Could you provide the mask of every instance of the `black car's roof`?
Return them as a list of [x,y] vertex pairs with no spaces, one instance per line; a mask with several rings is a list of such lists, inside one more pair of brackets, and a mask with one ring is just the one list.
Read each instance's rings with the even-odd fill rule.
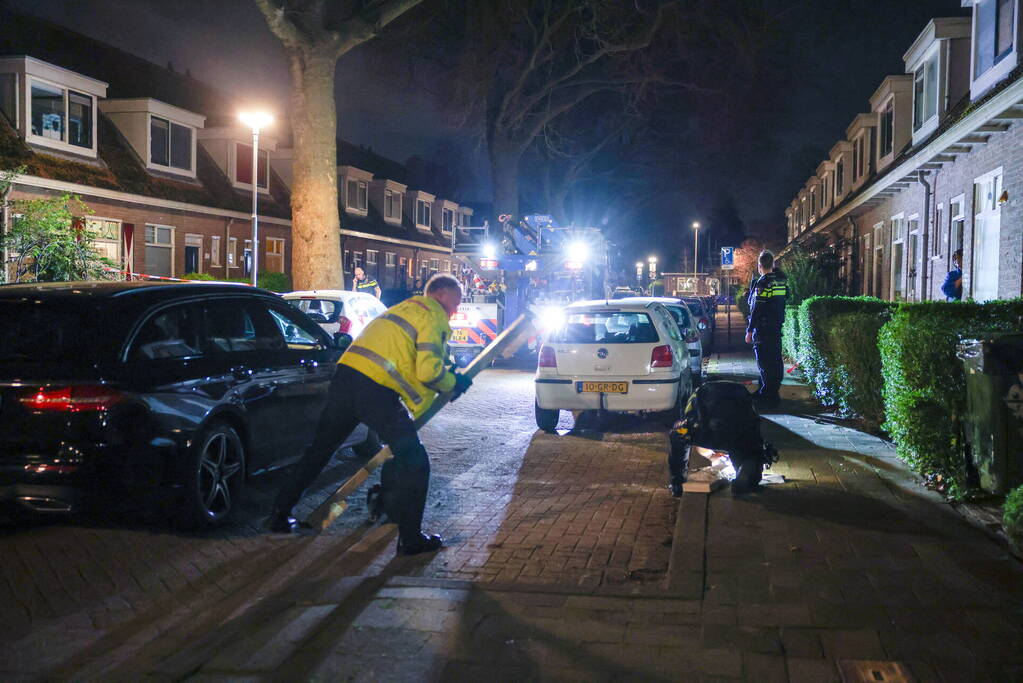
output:
[[125,299],[133,301],[144,301],[148,303],[187,296],[223,293],[237,294],[242,293],[275,296],[270,292],[239,283],[191,282],[176,283],[172,282],[144,281],[127,282],[120,281],[81,281],[77,282],[59,282],[0,285],[0,299],[15,297],[30,297],[38,299],[70,299],[77,298],[100,299]]

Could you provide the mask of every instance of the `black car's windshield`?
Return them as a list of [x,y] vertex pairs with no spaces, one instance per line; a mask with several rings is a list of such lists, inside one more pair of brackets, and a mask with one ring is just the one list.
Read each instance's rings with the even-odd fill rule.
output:
[[[77,301],[29,300],[7,301],[0,299],[0,362],[13,361],[62,362],[93,361],[101,351],[99,335],[102,331],[104,316],[100,316],[94,306]],[[108,349],[115,345],[108,343],[101,346]]]
[[634,312],[583,312],[566,315],[565,325],[551,333],[549,340],[553,342],[568,343],[595,343],[606,344],[629,343],[654,343],[658,341],[658,334],[650,318],[646,313]]

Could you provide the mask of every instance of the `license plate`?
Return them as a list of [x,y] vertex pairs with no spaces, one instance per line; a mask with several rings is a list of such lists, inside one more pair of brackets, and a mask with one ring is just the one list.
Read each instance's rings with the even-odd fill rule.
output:
[[469,341],[468,328],[461,328],[453,330],[451,341],[456,342],[460,342],[464,343]]
[[628,382],[581,381],[577,383],[577,393],[609,393],[626,394],[628,391]]

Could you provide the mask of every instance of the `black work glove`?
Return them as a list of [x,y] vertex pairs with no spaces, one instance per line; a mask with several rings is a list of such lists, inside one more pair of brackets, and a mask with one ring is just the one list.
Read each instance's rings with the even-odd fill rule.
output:
[[452,391],[452,396],[450,400],[454,401],[467,391],[472,384],[472,380],[468,375],[460,373],[454,373],[456,378],[456,384]]

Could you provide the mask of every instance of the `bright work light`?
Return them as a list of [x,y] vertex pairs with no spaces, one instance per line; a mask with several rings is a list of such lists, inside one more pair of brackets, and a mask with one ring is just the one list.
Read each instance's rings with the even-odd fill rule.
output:
[[543,331],[550,331],[559,329],[564,325],[565,319],[564,311],[561,307],[555,306],[548,306],[538,310],[538,318],[539,326]]
[[482,253],[484,258],[489,259],[496,259],[496,250],[495,246],[491,243],[484,243],[482,249]]
[[566,251],[566,255],[569,261],[576,263],[583,263],[588,259],[589,253],[589,246],[584,242],[580,241],[576,241],[569,244]]
[[238,116],[242,123],[254,130],[260,130],[268,126],[273,123],[273,116],[265,112],[241,112]]

